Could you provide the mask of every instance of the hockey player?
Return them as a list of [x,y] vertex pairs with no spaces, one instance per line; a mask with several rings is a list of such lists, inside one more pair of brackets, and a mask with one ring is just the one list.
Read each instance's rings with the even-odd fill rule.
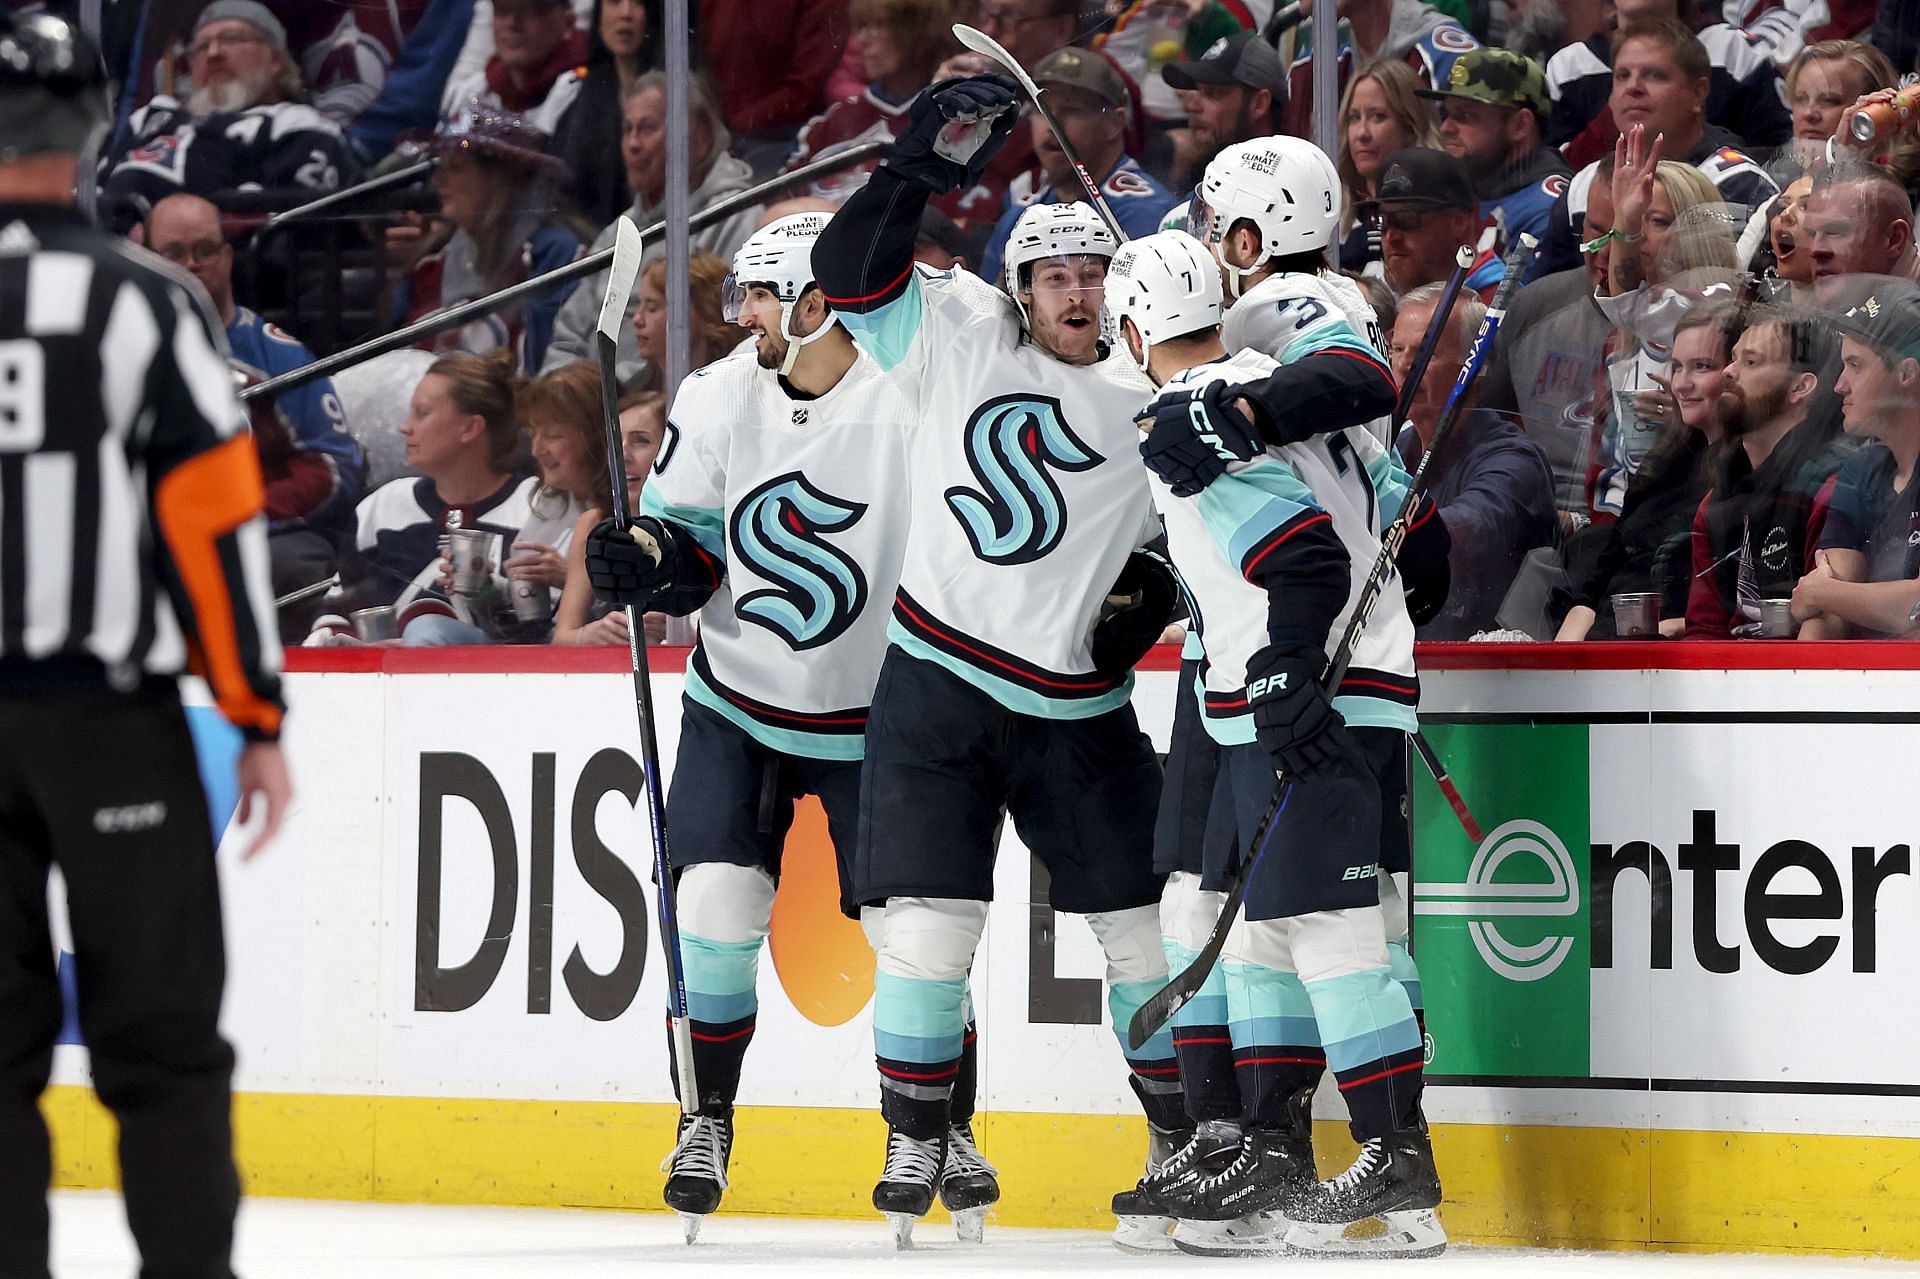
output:
[[[734,257],[726,312],[756,336],[754,354],[738,353],[690,376],[680,390],[630,537],[606,520],[591,532],[585,558],[596,592],[619,602],[678,615],[701,610],[700,640],[689,662],[677,761],[667,808],[700,1101],[697,1115],[682,1117],[665,1189],[666,1203],[688,1217],[689,1238],[721,1201],[733,1138],[733,1104],[757,1015],[756,978],[794,802],[809,792],[821,800],[840,866],[843,910],[854,913],[851,883],[864,733],[907,532],[906,435],[911,409],[870,357],[859,351],[815,285],[809,257],[826,218],[801,213],[775,221],[751,236]],[[979,1197],[993,1180],[964,1130],[953,1140],[952,1198]]]
[[[1221,336],[1228,351],[1255,350],[1285,365],[1304,396],[1333,385],[1346,393],[1307,400],[1289,417],[1305,431],[1323,433],[1364,425],[1381,441],[1395,393],[1393,379],[1368,336],[1378,330],[1373,310],[1351,281],[1326,269],[1326,253],[1338,231],[1338,173],[1322,151],[1302,139],[1276,135],[1230,146],[1210,162],[1193,198],[1188,224],[1209,246],[1222,277],[1227,305]],[[1224,974],[1216,968],[1199,996],[1173,1020],[1174,1042],[1194,1132],[1173,1156],[1151,1168],[1138,1190],[1116,1198],[1116,1212],[1136,1226],[1135,1245],[1172,1247],[1164,1236],[1169,1192],[1194,1177],[1218,1170],[1239,1148],[1240,1095],[1234,1080],[1234,1047],[1226,1030]],[[1205,812],[1213,769],[1199,762],[1211,749],[1183,698],[1176,715],[1156,848],[1156,865],[1171,873],[1161,909],[1169,965],[1176,971],[1191,963],[1225,902],[1224,881],[1200,877],[1201,840],[1192,827],[1192,814]],[[1300,1142],[1311,1143],[1310,1111],[1314,1080],[1306,1080],[1292,1100],[1291,1119]],[[1383,809],[1399,815],[1406,777],[1402,766],[1384,775]],[[1418,986],[1405,951],[1403,922],[1390,948],[1417,1005]],[[1401,852],[1381,865],[1406,870],[1404,837],[1392,841]],[[1398,904],[1392,879],[1382,872],[1382,898]]]
[[[1364,1249],[1432,1256],[1446,1245],[1435,1215],[1440,1190],[1419,1108],[1423,1046],[1408,996],[1392,975],[1375,874],[1386,824],[1380,792],[1416,722],[1411,622],[1399,584],[1389,582],[1338,689],[1329,694],[1320,682],[1378,553],[1380,530],[1406,497],[1405,478],[1376,439],[1356,426],[1230,462],[1203,490],[1181,494],[1158,475],[1152,490],[1206,646],[1202,722],[1222,751],[1207,835],[1206,877],[1219,881],[1234,869],[1219,860],[1235,846],[1255,863],[1243,914],[1224,955],[1225,991],[1248,1130],[1234,1161],[1174,1189],[1176,1216],[1216,1222],[1277,1211],[1285,1231],[1270,1242],[1273,1251],[1346,1252],[1361,1248],[1343,1234],[1352,1223],[1380,1216],[1387,1228]],[[1163,232],[1128,245],[1115,260],[1110,293],[1122,340],[1153,381],[1175,394],[1272,375],[1274,360],[1252,349],[1230,357],[1220,339],[1221,286],[1206,249],[1183,232]],[[1324,1060],[1339,1080],[1362,1153],[1346,1174],[1320,1184],[1292,1099],[1315,1081]],[[1275,768],[1287,779],[1267,831],[1260,829],[1275,795]]]
[[[922,94],[892,156],[834,218],[815,247],[815,271],[837,316],[907,397],[915,424],[908,441],[915,512],[868,734],[856,883],[860,903],[886,906],[879,931],[874,1035],[890,1142],[874,1201],[904,1242],[933,1199],[964,1030],[964,982],[992,897],[996,834],[1003,809],[1050,873],[1052,906],[1087,916],[1108,957],[1109,1006],[1117,1029],[1165,979],[1149,843],[1160,770],[1129,706],[1132,664],[1153,644],[1172,610],[1175,588],[1162,560],[1138,550],[1156,526],[1130,426],[1150,390],[1133,364],[1102,341],[1102,281],[1116,242],[1086,204],[1034,205],[1015,223],[1005,262],[1004,295],[964,273],[917,268],[911,258],[921,212],[931,195],[973,182],[1014,123],[1015,85],[1000,76],[941,81]],[[1168,1036],[1129,1056],[1135,1090],[1155,1127],[1172,1130],[1183,1120]]]

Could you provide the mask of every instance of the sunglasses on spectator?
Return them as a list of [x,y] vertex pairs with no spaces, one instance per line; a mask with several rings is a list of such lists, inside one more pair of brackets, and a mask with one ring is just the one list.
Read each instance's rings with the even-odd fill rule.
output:
[[1382,229],[1390,228],[1405,232],[1413,232],[1421,228],[1429,216],[1437,210],[1423,208],[1393,209],[1375,209],[1374,216],[1375,224]]
[[222,240],[205,240],[190,245],[170,244],[157,248],[160,255],[176,265],[201,265],[215,260],[227,246]]
[[198,39],[188,46],[189,59],[198,59],[218,48],[236,47],[251,44],[263,44],[268,42],[266,35],[250,31],[220,31]]

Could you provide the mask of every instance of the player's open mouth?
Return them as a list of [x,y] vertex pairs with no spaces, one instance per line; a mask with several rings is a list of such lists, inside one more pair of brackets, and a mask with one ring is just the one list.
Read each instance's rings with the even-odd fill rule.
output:
[[1092,326],[1093,321],[1090,317],[1079,315],[1064,318],[1063,324],[1070,328],[1078,330]]

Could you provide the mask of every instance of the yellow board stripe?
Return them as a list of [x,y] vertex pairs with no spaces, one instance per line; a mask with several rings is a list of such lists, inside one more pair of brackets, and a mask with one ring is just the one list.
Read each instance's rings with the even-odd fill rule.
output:
[[[1442,1216],[1453,1239],[1480,1244],[1703,1251],[1800,1251],[1920,1257],[1920,1142],[1898,1138],[1443,1124],[1435,1129],[1435,1147],[1448,1197]],[[660,1157],[671,1147],[677,1111],[668,1105],[249,1093],[235,1099],[236,1140],[249,1194],[266,1196],[438,1203],[660,1210]],[[982,1152],[999,1167],[1005,1196],[991,1219],[1005,1225],[1107,1228],[1109,1196],[1134,1181],[1145,1152],[1139,1117],[997,1113],[976,1117]],[[726,1212],[867,1219],[885,1131],[874,1112],[811,1108],[742,1108]],[[86,1090],[69,1086],[49,1089],[42,1105],[55,1138],[55,1185],[66,1188],[115,1187],[113,1121]],[[1323,1175],[1345,1166],[1353,1151],[1343,1125],[1322,1122],[1315,1136]]]

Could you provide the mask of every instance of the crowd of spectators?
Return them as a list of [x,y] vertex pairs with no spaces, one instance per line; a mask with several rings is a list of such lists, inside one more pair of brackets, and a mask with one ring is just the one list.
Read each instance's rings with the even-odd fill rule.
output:
[[[691,7],[694,75],[686,120],[668,117],[661,0],[157,0],[106,5],[106,43],[119,94],[114,127],[100,146],[96,202],[103,219],[197,277],[220,315],[242,377],[258,382],[312,360],[301,341],[262,318],[295,282],[249,296],[262,216],[429,159],[434,168],[399,207],[347,215],[376,267],[368,311],[388,330],[532,278],[610,244],[619,214],[649,226],[664,214],[668,134],[684,127],[692,165],[691,343],[695,367],[729,354],[744,334],[721,319],[721,283],[735,247],[774,215],[837,206],[875,161],[782,184],[778,175],[897,132],[929,83],[991,69],[951,37],[955,21],[981,26],[1021,59],[1129,234],[1161,226],[1223,148],[1277,131],[1311,135],[1313,59],[1332,48],[1340,75],[1337,168],[1346,194],[1338,265],[1370,294],[1395,372],[1408,369],[1463,244],[1477,253],[1425,379],[1392,443],[1409,466],[1425,453],[1511,241],[1524,231],[1542,245],[1474,395],[1431,461],[1434,497],[1453,534],[1453,595],[1422,636],[1581,640],[1647,630],[1666,636],[1904,636],[1920,628],[1920,294],[1913,197],[1920,170],[1920,92],[1898,93],[1920,50],[1920,15],[1899,0],[1344,0],[1333,40],[1262,0],[712,0]],[[625,619],[590,600],[575,544],[605,501],[593,340],[605,275],[554,286],[421,341],[428,372],[406,363],[405,472],[371,475],[353,414],[325,378],[252,408],[267,476],[276,586],[283,595],[338,575],[341,588],[282,611],[286,637],[354,634],[350,609],[390,607],[402,642],[624,643]],[[1079,181],[1051,129],[1032,111],[976,185],[935,200],[918,241],[922,261],[996,278],[1007,231],[1023,206],[1080,199]],[[631,486],[664,438],[666,263],[654,241],[618,343]],[[488,589],[454,591],[445,542],[452,528],[489,530]]]

